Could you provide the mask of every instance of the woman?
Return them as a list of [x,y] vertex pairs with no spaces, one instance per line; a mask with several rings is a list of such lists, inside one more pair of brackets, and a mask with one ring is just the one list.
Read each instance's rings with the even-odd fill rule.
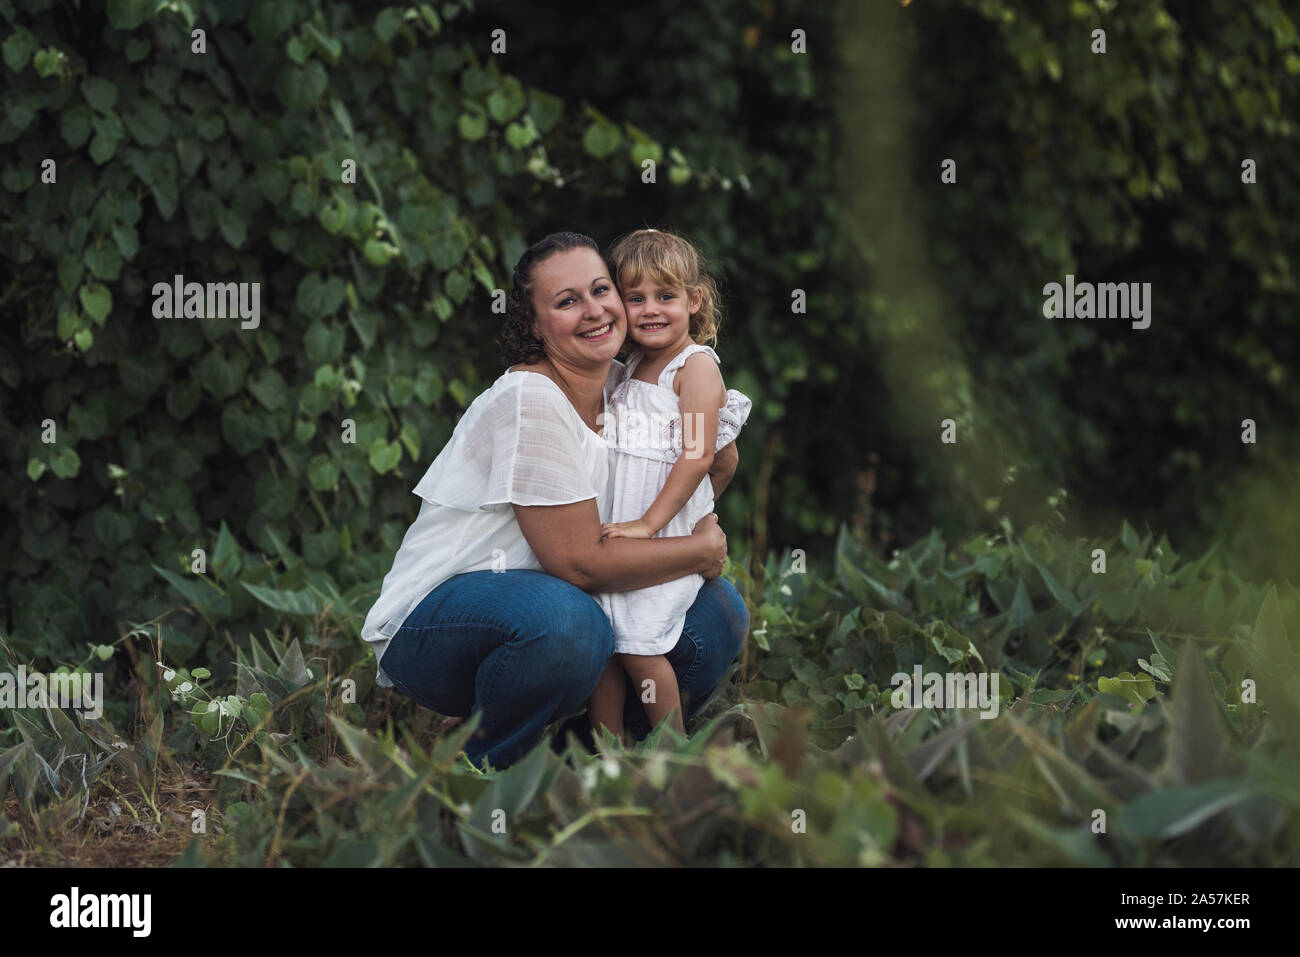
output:
[[[547,725],[578,709],[592,692],[614,649],[610,622],[590,593],[634,590],[697,573],[708,579],[687,617],[681,640],[667,656],[674,667],[688,721],[707,698],[744,642],[749,616],[735,587],[720,579],[727,543],[714,515],[706,516],[688,536],[655,539],[601,538],[600,525],[608,519],[606,445],[600,434],[602,412],[622,369],[615,359],[628,329],[625,310],[594,240],[577,233],[556,233],[527,249],[515,269],[502,344],[508,370],[472,402],[443,450],[414,489],[423,501],[361,630],[381,662],[377,681],[442,714],[461,716],[482,712],[481,723],[465,749],[473,763],[505,768],[537,744]],[[637,689],[629,689],[624,726],[639,738],[649,731]],[[736,455],[719,453],[710,476],[719,493],[735,471]]]

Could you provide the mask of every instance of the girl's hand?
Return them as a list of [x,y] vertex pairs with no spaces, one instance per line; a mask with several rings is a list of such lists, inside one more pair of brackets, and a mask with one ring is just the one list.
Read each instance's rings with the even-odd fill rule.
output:
[[647,539],[653,537],[653,533],[642,519],[619,523],[604,523],[601,528],[601,538],[624,538]]

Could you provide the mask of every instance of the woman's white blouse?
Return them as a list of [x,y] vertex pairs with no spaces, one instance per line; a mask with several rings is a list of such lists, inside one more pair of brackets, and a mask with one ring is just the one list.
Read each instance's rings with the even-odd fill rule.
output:
[[[563,505],[595,498],[602,523],[607,520],[607,445],[602,437],[588,428],[561,388],[545,375],[527,371],[505,372],[467,408],[451,438],[413,490],[423,500],[417,518],[409,528],[382,583],[380,596],[366,617],[360,637],[372,643],[378,661],[410,612],[428,593],[454,575],[481,570],[542,569],[523,535],[511,506]],[[605,401],[622,376],[622,364],[614,360],[605,389]],[[393,687],[381,668],[376,679],[380,686]]]

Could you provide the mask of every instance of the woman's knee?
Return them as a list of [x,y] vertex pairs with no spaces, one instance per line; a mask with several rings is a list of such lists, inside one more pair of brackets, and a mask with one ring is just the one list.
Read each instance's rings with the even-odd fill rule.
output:
[[730,650],[729,660],[737,656],[743,647],[747,637],[750,618],[748,608],[738,590],[728,580],[717,578],[710,581],[706,587],[712,587],[714,595],[723,624],[720,637],[729,644]]
[[564,637],[567,643],[585,652],[587,664],[598,676],[605,668],[614,652],[614,636],[609,619],[599,604],[587,594],[579,592],[580,597],[555,608],[552,626],[555,633]]
[[533,606],[535,613],[525,636],[530,642],[535,641],[545,646],[548,660],[556,664],[560,675],[564,680],[584,685],[589,692],[605,669],[613,653],[614,635],[608,619],[601,607],[592,597],[573,586],[556,579],[556,584],[564,587],[551,589],[545,600]]

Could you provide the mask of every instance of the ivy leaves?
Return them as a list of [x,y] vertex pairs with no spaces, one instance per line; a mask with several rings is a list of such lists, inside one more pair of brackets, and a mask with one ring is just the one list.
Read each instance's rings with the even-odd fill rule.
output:
[[502,125],[515,118],[527,106],[527,99],[522,85],[515,77],[507,76],[501,82],[487,97],[487,109],[489,114],[497,124]]
[[604,115],[593,109],[588,110],[592,119],[583,136],[583,148],[596,159],[603,159],[613,154],[622,143],[622,135],[617,125],[608,120]]
[[[25,74],[3,94],[14,157],[32,152],[36,130],[46,127],[59,154],[58,189],[38,182],[39,168],[25,160],[0,163],[0,208],[38,211],[43,223],[12,255],[19,262],[45,261],[58,283],[42,282],[54,300],[47,321],[23,325],[24,368],[0,367],[5,389],[33,389],[63,430],[56,446],[32,441],[10,468],[24,490],[39,481],[41,499],[28,502],[19,529],[0,529],[0,541],[27,562],[8,640],[25,652],[57,652],[65,636],[85,629],[62,600],[61,583],[87,575],[100,620],[156,615],[183,601],[240,633],[274,607],[231,582],[269,589],[268,558],[330,573],[343,589],[373,585],[394,527],[408,520],[410,472],[448,439],[456,416],[486,384],[494,358],[487,296],[503,286],[530,233],[516,199],[535,191],[535,179],[561,176],[550,153],[581,138],[580,116],[567,128],[565,99],[530,87],[458,36],[423,47],[408,41],[447,30],[434,7],[391,8],[338,22],[296,18],[291,4],[254,4],[223,28],[222,49],[198,71],[175,65],[176,39],[150,29],[151,18],[175,15],[146,0],[111,0],[102,49],[86,58],[53,19],[24,15],[2,42],[5,75]],[[248,330],[232,319],[152,317],[152,285],[178,274],[198,283],[260,282],[261,324]],[[166,638],[181,658],[202,653],[206,620],[171,627]],[[61,509],[87,516],[79,538],[90,552],[70,557]],[[158,556],[208,553],[209,578]],[[611,177],[631,172],[621,149],[601,163]]]
[[[90,317],[99,325],[103,325],[112,309],[112,295],[108,288],[100,283],[90,283],[80,289],[78,295],[80,303]],[[92,270],[98,275],[103,276],[107,269],[102,272],[92,266]],[[113,271],[120,268],[120,258],[119,258]],[[105,278],[115,278],[115,276],[105,276]],[[95,260],[102,264],[103,260]]]
[[372,468],[381,475],[390,472],[400,462],[402,449],[400,443],[393,441],[388,441],[382,438],[377,438],[371,444],[368,451],[368,459]]
[[328,85],[328,76],[324,67],[319,61],[312,61],[303,66],[288,64],[282,67],[277,80],[277,93],[284,106],[292,110],[306,110],[319,102]]
[[82,94],[89,106],[98,114],[103,115],[112,113],[118,98],[118,91],[116,85],[104,78],[93,76],[87,76],[81,83]]
[[17,73],[21,72],[31,59],[37,48],[37,42],[33,34],[25,28],[19,27],[3,42],[3,57],[5,64],[12,72]]
[[91,122],[95,135],[90,145],[90,154],[95,163],[101,166],[108,162],[116,153],[118,146],[126,134],[126,129],[120,118],[114,113],[95,116]]
[[132,31],[136,29],[155,12],[155,5],[148,0],[108,0],[107,11],[109,22],[116,29],[126,31]]
[[298,287],[295,303],[296,307],[309,317],[318,320],[334,314],[342,305],[346,292],[346,283],[338,276],[323,277],[317,271],[311,271],[304,276]]
[[308,479],[314,489],[321,491],[332,489],[338,481],[340,473],[339,465],[327,455],[319,454],[312,458],[307,470]]

